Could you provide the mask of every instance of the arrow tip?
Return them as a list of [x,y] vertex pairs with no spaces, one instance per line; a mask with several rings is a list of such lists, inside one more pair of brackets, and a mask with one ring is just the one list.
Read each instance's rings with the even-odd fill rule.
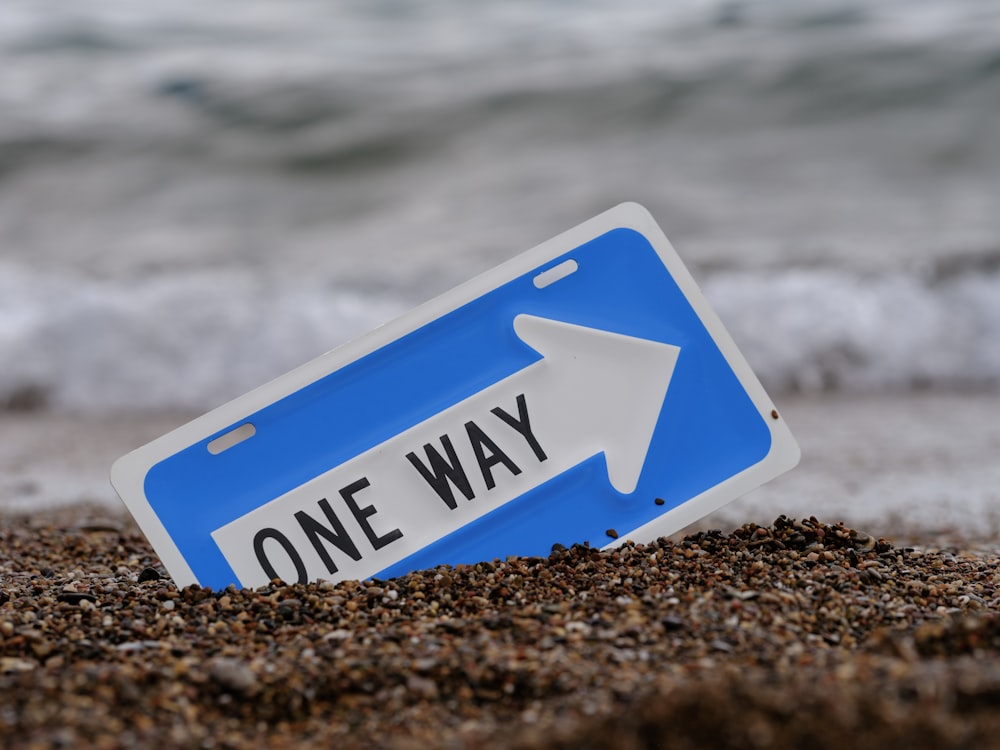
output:
[[545,318],[522,314],[514,319],[515,332],[526,343],[541,354],[556,374],[563,400],[570,402],[561,415],[561,432],[568,442],[592,435],[598,440],[605,455],[610,483],[619,493],[630,494],[636,488],[680,351],[679,347],[660,342]]

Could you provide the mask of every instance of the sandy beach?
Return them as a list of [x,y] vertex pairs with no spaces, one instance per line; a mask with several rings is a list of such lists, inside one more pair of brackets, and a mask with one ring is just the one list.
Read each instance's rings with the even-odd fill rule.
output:
[[393,581],[267,587],[256,591],[177,589],[102,477],[113,457],[182,421],[180,414],[95,420],[44,413],[5,414],[0,423],[0,509],[0,733],[6,747],[93,746],[314,747],[317,743],[353,747],[567,748],[572,747],[1000,747],[996,702],[1000,683],[1000,577],[996,519],[1000,428],[983,415],[997,412],[998,396],[978,394],[790,397],[778,401],[804,449],[802,466],[668,540],[609,553],[578,546],[543,558],[486,561],[481,565],[420,571]]
[[779,518],[769,526],[746,525],[730,533],[715,531],[605,553],[582,546],[554,550],[549,558],[518,558],[421,571],[396,579],[220,591],[174,587],[138,531],[117,519],[97,517],[78,511],[7,518],[0,533],[0,731],[5,747],[295,747],[602,748],[706,747],[917,748],[1000,747],[1000,632],[997,554],[928,544],[909,548],[839,525]]

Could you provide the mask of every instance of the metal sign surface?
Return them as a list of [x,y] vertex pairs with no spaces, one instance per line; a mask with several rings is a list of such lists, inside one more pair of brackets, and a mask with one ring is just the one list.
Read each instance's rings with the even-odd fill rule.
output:
[[274,578],[292,581],[386,578],[423,567],[547,553],[554,543],[611,546],[627,539],[647,541],[681,528],[797,464],[799,448],[765,392],[652,217],[636,204],[623,204],[509,261],[357,340],[327,354],[117,460],[111,481],[178,584],[259,586]]

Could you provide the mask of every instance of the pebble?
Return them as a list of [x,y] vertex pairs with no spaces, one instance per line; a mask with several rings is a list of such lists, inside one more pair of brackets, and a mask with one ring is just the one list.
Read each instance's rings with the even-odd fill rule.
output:
[[311,748],[315,746],[501,749],[688,747],[932,748],[1000,748],[1000,572],[997,552],[925,545],[908,549],[838,524],[780,517],[770,526],[747,525],[727,533],[717,530],[605,551],[585,546],[556,546],[547,558],[517,558],[426,570],[392,580],[267,586],[255,590],[176,588],[140,533],[124,520],[115,534],[90,532],[62,518],[5,519],[0,537],[0,734],[8,747],[91,746],[104,748],[219,747]]
[[142,583],[161,580],[161,575],[157,569],[151,567],[147,567],[142,570],[137,579],[137,583]]
[[121,532],[126,528],[126,524],[123,520],[100,516],[81,519],[75,526],[75,528],[82,531],[91,532]]
[[209,676],[216,682],[225,689],[241,693],[249,691],[257,681],[253,671],[246,663],[234,658],[220,658],[212,659],[208,666]]

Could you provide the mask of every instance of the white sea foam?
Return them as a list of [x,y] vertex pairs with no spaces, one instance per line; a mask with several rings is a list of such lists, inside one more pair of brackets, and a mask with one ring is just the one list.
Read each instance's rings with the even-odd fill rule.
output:
[[[0,402],[15,402],[28,391],[44,398],[53,408],[88,413],[131,410],[206,409],[246,391],[405,311],[400,299],[324,286],[270,286],[234,271],[167,276],[127,284],[43,275],[4,265],[0,275]],[[836,389],[862,391],[930,386],[939,387],[985,386],[1000,383],[1000,276],[969,274],[930,284],[911,277],[856,277],[842,271],[799,269],[780,273],[730,272],[708,276],[704,291],[768,388],[776,391]]]
[[20,394],[33,391],[54,407],[89,413],[121,410],[204,409],[232,398],[400,313],[398,304],[341,290],[317,289],[273,290],[235,273],[158,277],[146,283],[128,285],[40,276],[3,268],[0,276],[0,401],[17,400]]
[[726,273],[708,281],[705,290],[763,381],[772,389],[812,391],[831,389],[862,391],[920,387],[984,387],[1000,383],[1000,274],[971,273],[930,283],[911,276],[859,277],[843,271],[809,269],[766,274]]

